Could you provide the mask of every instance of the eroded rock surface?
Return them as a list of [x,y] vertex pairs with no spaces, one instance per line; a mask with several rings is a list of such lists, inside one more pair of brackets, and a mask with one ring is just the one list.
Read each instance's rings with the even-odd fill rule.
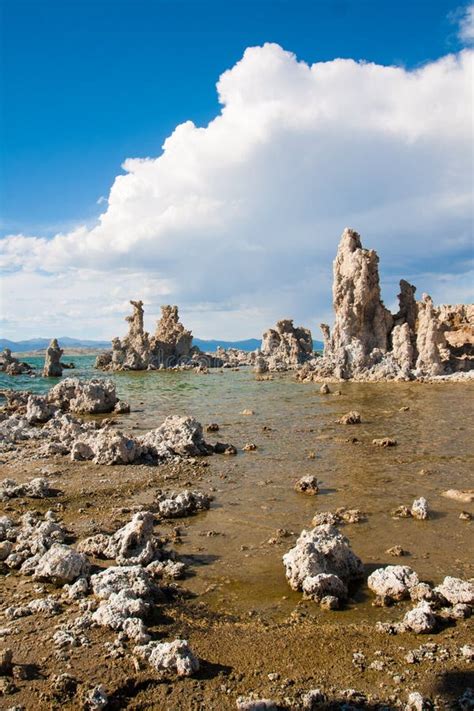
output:
[[265,365],[259,360],[258,373],[269,371],[285,371],[301,365],[313,356],[313,343],[311,331],[303,327],[295,327],[291,319],[285,319],[277,322],[275,328],[268,329],[263,335],[260,355]]
[[419,581],[417,574],[409,566],[389,566],[375,570],[370,576],[367,582],[370,589],[379,597],[398,601],[410,597],[410,589],[418,585]]
[[28,364],[20,361],[12,355],[10,348],[5,348],[0,355],[0,372],[4,372],[10,375],[18,375],[31,373],[34,369]]
[[111,380],[101,379],[81,380],[77,378],[67,378],[59,383],[50,390],[47,397],[49,403],[64,411],[86,414],[100,414],[113,412],[121,402],[122,413],[124,404],[117,398],[115,384]]
[[[51,390],[47,397],[33,396],[26,393],[13,393],[8,403],[6,417],[0,423],[0,449],[16,448],[24,440],[36,439],[45,443],[38,449],[39,453],[48,456],[53,454],[70,455],[71,460],[90,460],[97,464],[109,465],[142,462],[154,464],[195,456],[205,456],[215,453],[236,454],[236,449],[231,445],[218,443],[211,445],[205,442],[201,424],[192,417],[170,416],[158,428],[140,436],[131,436],[112,426],[110,421],[83,421],[71,415],[68,410],[72,408],[91,414],[115,408],[122,402],[117,399],[114,386],[107,381],[90,381],[79,381],[75,379],[65,379]],[[26,417],[31,419],[33,424],[42,426],[32,426]]]
[[113,371],[128,370],[151,370],[174,367],[181,363],[186,363],[191,366],[208,365],[212,358],[202,357],[198,348],[192,346],[192,332],[185,329],[180,320],[177,306],[166,305],[161,307],[161,317],[157,324],[155,335],[150,335],[144,328],[144,316],[143,301],[132,301],[133,313],[125,318],[129,325],[128,334],[121,339],[117,337],[112,340],[112,350],[99,355],[96,361],[96,368]]
[[378,262],[378,256],[374,250],[365,249],[357,232],[346,227],[342,235],[333,268],[333,302],[335,321],[332,333],[326,324],[321,325],[324,341],[324,357],[308,362],[300,374],[300,379],[307,380],[327,378],[365,380],[398,380],[423,379],[439,376],[445,376],[474,369],[474,307],[470,305],[444,306],[436,307],[430,297],[424,294],[419,302],[415,300],[416,288],[404,280],[400,280],[399,311],[392,315],[385,307],[381,298]]
[[199,669],[199,661],[190,648],[187,640],[177,639],[171,642],[149,642],[147,645],[135,647],[134,652],[139,656],[147,660],[150,665],[158,672],[173,672],[180,676],[190,676]]
[[89,571],[89,564],[86,557],[69,546],[59,543],[54,543],[44,554],[38,561],[33,574],[35,580],[47,581],[57,585],[61,585],[72,582]]
[[161,493],[158,496],[158,506],[160,516],[164,518],[175,518],[188,516],[197,512],[209,509],[211,501],[211,498],[202,492],[196,491],[185,490],[181,492]]
[[61,358],[63,354],[63,350],[59,346],[57,339],[52,339],[46,351],[43,372],[43,377],[61,377],[63,369],[61,362]]
[[[283,556],[287,579],[291,587],[295,590],[303,590],[306,594],[319,602],[327,595],[342,598],[347,597],[347,584],[361,577],[363,570],[362,562],[351,550],[348,539],[341,534],[338,529],[329,524],[316,526],[313,530],[303,530],[292,549]],[[338,578],[339,582],[333,579]]]

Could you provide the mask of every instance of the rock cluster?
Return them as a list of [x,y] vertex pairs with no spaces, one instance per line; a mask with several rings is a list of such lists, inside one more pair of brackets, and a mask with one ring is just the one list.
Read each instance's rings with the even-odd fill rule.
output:
[[[43,520],[39,516],[30,513],[23,516],[18,525],[5,516],[0,519],[0,544],[9,543],[8,555],[2,555],[3,565],[8,569],[19,569],[20,574],[29,575],[35,580],[63,588],[62,605],[81,600],[83,614],[64,623],[53,635],[52,642],[57,647],[89,643],[83,632],[94,627],[105,627],[117,633],[119,644],[131,639],[135,643],[134,654],[147,660],[151,667],[161,673],[173,673],[179,676],[189,676],[198,670],[199,662],[192,652],[186,640],[178,639],[168,642],[154,642],[146,624],[147,618],[163,595],[154,579],[163,577],[168,567],[178,566],[173,551],[167,551],[153,531],[154,517],[151,512],[144,511],[136,514],[129,523],[111,535],[102,533],[79,542],[76,549],[64,543],[67,533],[52,512],[47,512]],[[23,606],[6,608],[5,615],[9,620],[36,613],[57,614],[62,607],[54,596],[36,599]],[[115,564],[92,574],[88,555],[113,560]]]
[[377,623],[377,630],[393,634],[401,632],[412,632],[416,634],[424,634],[433,632],[439,624],[440,620],[452,620],[463,619],[471,615],[474,604],[474,583],[447,576],[441,584],[432,588],[428,583],[420,582],[417,573],[408,566],[388,566],[375,570],[368,578],[368,588],[377,595],[376,603],[380,605],[386,605],[406,599],[410,599],[416,603],[415,607],[407,611],[400,623]]
[[220,346],[216,350],[216,357],[217,365],[226,368],[238,368],[242,366],[252,366],[256,364],[257,356],[257,351],[246,351],[236,348],[231,347],[229,348],[224,348]]
[[0,500],[6,500],[12,498],[24,497],[39,498],[46,498],[55,495],[55,490],[51,488],[49,482],[44,478],[38,477],[25,484],[18,484],[15,480],[9,479],[4,479],[0,484]]
[[363,248],[359,234],[347,227],[343,232],[334,264],[333,301],[335,321],[332,333],[326,324],[321,325],[325,345],[322,357],[305,365],[299,375],[301,380],[325,378],[367,380],[398,380],[421,379],[472,370],[474,366],[474,307],[465,305],[436,307],[429,295],[424,295],[420,301],[415,300],[415,287],[404,280],[400,281],[399,311],[392,315],[385,307],[381,298],[377,253]]
[[271,328],[264,332],[258,360],[255,364],[257,373],[269,371],[284,371],[297,368],[313,357],[313,343],[311,331],[303,327],[295,327],[291,319],[285,319],[277,322],[275,328]]
[[4,372],[9,375],[19,375],[32,373],[33,369],[29,364],[20,361],[12,355],[10,348],[5,348],[0,355],[0,372]]
[[362,577],[363,571],[362,561],[353,553],[346,537],[341,534],[337,528],[329,524],[316,526],[313,530],[303,530],[292,549],[283,556],[287,579],[293,590],[302,590],[305,596],[318,602],[325,608],[334,609],[348,596],[348,584]]
[[69,412],[85,414],[101,414],[117,411],[121,413],[129,411],[129,406],[117,397],[115,385],[111,380],[102,379],[80,380],[76,378],[67,378],[56,385],[48,392],[47,402],[65,412]]
[[[130,411],[129,405],[117,397],[115,385],[109,380],[102,379],[82,380],[75,378],[67,378],[56,385],[45,395],[35,395],[25,391],[6,391],[2,393],[5,397],[7,402],[4,414],[11,415],[0,424],[0,441],[8,438],[9,430],[12,430],[10,439],[26,439],[31,437],[28,426],[46,423],[54,418],[57,422],[63,413],[86,414],[122,413]],[[20,432],[14,432],[15,426]],[[41,436],[38,432],[33,436]]]
[[420,520],[427,520],[429,517],[428,501],[423,497],[419,497],[413,501],[411,509],[404,505],[400,506],[392,512],[392,515],[397,518],[407,518],[411,517]]
[[[110,381],[80,381],[76,379],[66,379],[59,383],[44,397],[22,392],[6,392],[8,401],[4,419],[0,421],[0,449],[11,449],[24,440],[42,440],[45,444],[37,451],[46,456],[54,454],[69,455],[72,461],[90,460],[97,464],[107,465],[140,463],[157,464],[189,457],[236,453],[234,445],[219,443],[212,445],[205,442],[201,424],[192,417],[180,416],[170,416],[157,428],[138,436],[130,436],[113,426],[110,421],[83,421],[73,416],[70,411],[91,414],[114,411],[126,411],[125,403],[117,399],[115,388]],[[205,505],[196,492],[187,492],[185,497],[180,495],[183,505],[189,498],[195,508]]]
[[127,370],[151,370],[174,367],[183,363],[195,367],[208,364],[206,356],[200,359],[200,352],[198,348],[192,346],[192,332],[185,329],[179,320],[178,307],[167,305],[161,307],[161,317],[157,324],[155,334],[151,335],[144,330],[144,316],[143,301],[132,301],[133,314],[125,318],[130,327],[127,335],[121,339],[117,337],[112,340],[112,350],[99,355],[96,361],[95,367],[102,370],[116,371]]

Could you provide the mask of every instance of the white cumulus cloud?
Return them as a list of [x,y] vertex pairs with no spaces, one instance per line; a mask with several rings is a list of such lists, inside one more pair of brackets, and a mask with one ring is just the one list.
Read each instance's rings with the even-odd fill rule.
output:
[[236,338],[257,335],[279,317],[288,316],[313,328],[316,338],[318,321],[331,319],[331,264],[341,230],[347,225],[360,230],[365,244],[380,251],[385,300],[392,304],[400,277],[412,278],[421,291],[431,291],[436,301],[466,299],[472,242],[472,51],[466,50],[413,70],[343,59],[308,65],[274,43],[247,49],[242,59],[220,77],[217,86],[222,111],[204,128],[189,121],[176,127],[156,158],[129,158],[122,164],[126,173],[115,178],[103,212],[93,229],[84,226],[49,239],[14,234],[0,241],[4,292],[8,297],[8,315],[12,323],[10,335],[64,334],[103,337],[124,332],[123,315],[128,298],[144,299],[150,327],[163,302],[179,303],[186,324],[199,336]]

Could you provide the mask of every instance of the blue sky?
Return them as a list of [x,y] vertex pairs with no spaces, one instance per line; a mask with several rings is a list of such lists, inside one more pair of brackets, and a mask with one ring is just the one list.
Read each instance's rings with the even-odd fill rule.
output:
[[104,339],[123,333],[129,298],[143,299],[150,331],[163,303],[178,303],[185,324],[200,338],[253,338],[283,316],[310,327],[319,339],[319,322],[331,322],[331,267],[341,232],[347,225],[360,231],[364,245],[379,252],[383,298],[395,310],[399,278],[409,279],[438,303],[459,303],[473,300],[473,4],[443,1],[253,0],[1,0],[0,213],[0,335],[11,338],[67,336]]
[[401,0],[395,3],[378,0],[28,0],[1,0],[2,23],[1,203],[1,234],[16,232],[39,235],[55,233],[79,221],[91,220],[101,212],[96,200],[105,195],[126,156],[157,156],[164,140],[177,124],[188,119],[204,126],[219,111],[214,81],[224,70],[234,65],[247,47],[274,41],[309,63],[343,57],[414,67],[460,48],[453,17],[460,4],[446,0]]

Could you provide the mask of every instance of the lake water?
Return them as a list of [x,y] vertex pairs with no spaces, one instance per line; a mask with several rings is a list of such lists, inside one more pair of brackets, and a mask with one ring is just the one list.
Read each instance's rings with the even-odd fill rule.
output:
[[[237,458],[212,457],[206,484],[215,486],[215,500],[210,511],[186,521],[183,553],[203,558],[204,563],[185,584],[219,609],[239,611],[257,609],[273,614],[286,613],[301,596],[290,591],[285,579],[280,556],[293,545],[291,537],[278,544],[269,543],[279,528],[299,533],[318,511],[334,510],[340,506],[362,509],[367,515],[366,522],[342,527],[354,549],[370,570],[383,564],[409,564],[425,579],[439,581],[446,575],[474,577],[472,524],[458,518],[462,509],[472,511],[472,504],[464,504],[442,497],[444,489],[474,488],[472,431],[474,383],[346,383],[330,386],[337,394],[321,395],[317,384],[298,384],[289,373],[260,383],[247,368],[237,372],[226,370],[198,376],[195,372],[165,372],[104,374],[114,380],[120,397],[130,402],[133,412],[117,419],[120,428],[138,431],[157,427],[168,414],[191,414],[204,424],[218,422],[221,431],[206,438],[233,443],[239,450]],[[400,504],[410,505],[418,496],[425,496],[433,513],[428,521],[392,518],[390,512]],[[57,379],[0,376],[0,386],[45,392]],[[294,482],[304,474],[315,474],[322,485],[317,498],[294,492]],[[105,377],[92,369],[94,356],[68,357],[78,366],[64,375]],[[354,409],[361,413],[362,425],[345,427],[334,422],[339,416]],[[362,587],[351,616],[372,615],[366,592]],[[383,450],[372,445],[372,438],[394,436],[399,446]],[[411,553],[405,558],[392,558],[384,551],[397,543]],[[240,450],[247,441],[256,443],[258,451],[246,453]],[[240,414],[247,407],[255,411],[251,417]],[[42,365],[42,359],[28,358],[28,362]],[[209,529],[221,535],[204,536]],[[358,443],[347,441],[356,436]]]

